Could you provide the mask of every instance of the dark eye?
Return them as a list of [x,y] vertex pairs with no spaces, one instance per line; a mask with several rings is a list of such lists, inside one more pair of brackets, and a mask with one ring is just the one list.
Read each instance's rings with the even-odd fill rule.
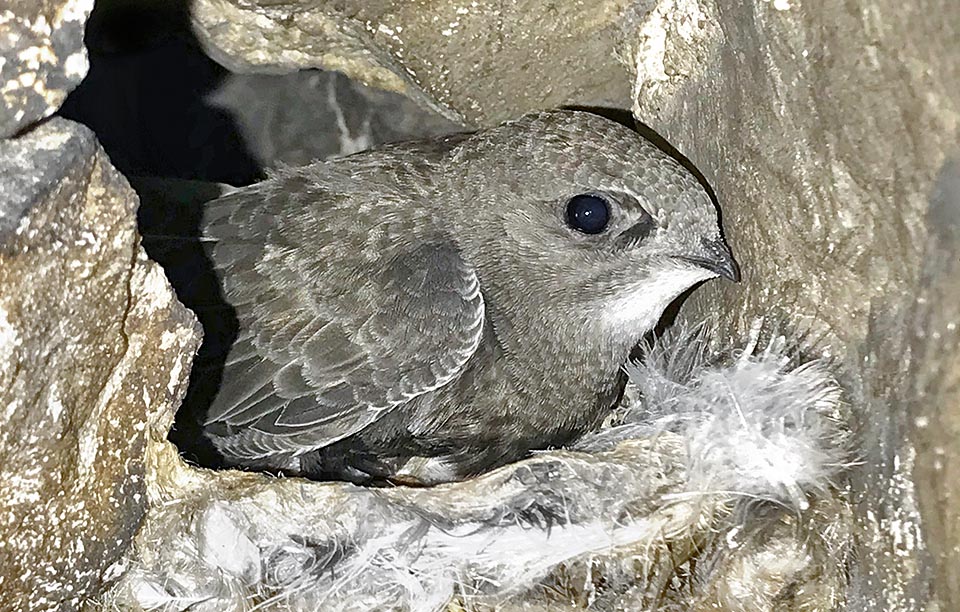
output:
[[572,228],[587,234],[597,234],[603,231],[608,226],[610,218],[610,209],[606,199],[596,195],[583,194],[575,196],[568,201],[566,212],[568,225]]

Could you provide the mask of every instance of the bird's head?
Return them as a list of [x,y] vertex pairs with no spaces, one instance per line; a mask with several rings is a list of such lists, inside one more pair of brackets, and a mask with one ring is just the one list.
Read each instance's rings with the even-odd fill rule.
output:
[[451,151],[444,174],[452,197],[445,198],[464,254],[477,271],[488,303],[506,313],[525,312],[527,321],[516,324],[539,326],[545,333],[553,325],[572,335],[626,336],[631,343],[653,328],[669,303],[696,283],[719,276],[738,282],[740,270],[722,236],[716,207],[704,188],[690,172],[643,137],[616,123],[585,112],[555,111],[534,114],[473,135]]

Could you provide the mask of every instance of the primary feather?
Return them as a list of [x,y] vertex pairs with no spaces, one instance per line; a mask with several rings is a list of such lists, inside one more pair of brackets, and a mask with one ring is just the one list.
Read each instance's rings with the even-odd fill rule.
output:
[[339,176],[332,164],[326,176],[290,174],[253,189],[239,191],[211,203],[203,230],[211,242],[210,257],[222,280],[226,300],[235,308],[241,332],[226,358],[220,392],[209,409],[206,423],[221,451],[240,459],[256,459],[279,453],[297,455],[351,435],[375,420],[380,414],[452,380],[473,353],[482,335],[484,306],[476,274],[462,260],[451,240],[439,232],[422,231],[433,223],[428,213],[397,215],[386,191],[376,201],[323,183],[351,178]]

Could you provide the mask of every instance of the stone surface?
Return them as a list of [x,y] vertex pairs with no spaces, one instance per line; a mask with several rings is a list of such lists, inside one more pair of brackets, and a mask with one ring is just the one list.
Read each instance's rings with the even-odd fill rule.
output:
[[228,76],[207,98],[209,103],[232,117],[252,156],[263,168],[274,169],[283,165],[304,165],[316,160],[346,155],[386,143],[436,136],[462,130],[461,126],[418,106],[405,96],[364,86],[339,73],[309,70],[285,75],[236,74]]
[[[852,565],[848,610],[923,610],[938,596],[942,610],[958,609],[957,574],[956,554],[960,512],[951,478],[960,443],[947,433],[955,429],[960,405],[956,400],[955,275],[947,265],[933,266],[929,259],[943,250],[934,230],[944,222],[928,210],[936,178],[944,172],[947,155],[960,141],[960,74],[956,41],[960,39],[960,5],[946,0],[915,5],[879,0],[859,4],[775,2],[718,3],[663,1],[656,20],[640,26],[631,49],[638,70],[633,111],[693,161],[711,183],[722,206],[728,237],[743,266],[745,283],[737,288],[709,285],[685,304],[682,317],[694,320],[718,308],[727,333],[737,336],[755,314],[798,323],[812,351],[828,353],[844,368],[844,380],[860,418],[861,461],[850,482],[857,501],[857,562]],[[708,17],[695,29],[674,21],[694,12]],[[931,564],[930,549],[942,563]],[[928,300],[918,308],[918,295]]]
[[916,361],[907,427],[917,454],[913,475],[916,481],[918,502],[923,515],[925,532],[933,562],[938,593],[945,604],[960,603],[960,458],[960,345],[960,149],[956,149],[943,166],[931,191],[930,206],[926,219],[930,232],[914,319],[911,326],[910,347]]
[[619,39],[651,2],[632,0],[577,0],[557,4],[533,0],[506,2],[498,0],[377,0],[268,1],[198,0],[191,9],[198,36],[213,57],[233,71],[284,72],[311,67],[338,70],[363,83],[409,95],[422,104],[468,124],[494,124],[531,110],[570,104],[627,106],[631,82],[626,68],[614,59]]
[[86,51],[83,45],[84,24],[93,6],[93,0],[14,0],[0,3],[0,138],[8,137],[37,121],[54,113],[70,91],[86,74],[88,66]]
[[179,2],[132,2],[128,0],[108,0],[98,4],[91,15],[86,38],[89,48],[90,72],[81,84],[68,97],[58,114],[91,126],[115,166],[127,176],[172,177],[244,185],[263,178],[264,172],[283,164],[300,165],[384,143],[446,133],[460,127],[419,106],[403,95],[363,86],[339,73],[309,70],[281,75],[231,74],[205,55],[192,34],[185,6]]
[[56,118],[14,139],[0,141],[0,484],[0,591],[4,610],[74,610],[120,573],[115,563],[130,542],[146,510],[144,454],[148,440],[163,439],[181,395],[191,358],[200,338],[194,317],[176,301],[160,267],[146,260],[135,231],[136,195],[113,168],[87,128]]

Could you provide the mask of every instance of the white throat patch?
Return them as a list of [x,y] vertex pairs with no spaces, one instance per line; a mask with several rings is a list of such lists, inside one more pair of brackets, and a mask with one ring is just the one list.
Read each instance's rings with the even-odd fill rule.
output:
[[609,326],[635,334],[641,335],[652,329],[659,320],[667,306],[682,293],[697,283],[718,276],[714,273],[699,267],[677,265],[659,270],[644,282],[627,291],[618,299],[606,307],[604,315],[605,321]]

